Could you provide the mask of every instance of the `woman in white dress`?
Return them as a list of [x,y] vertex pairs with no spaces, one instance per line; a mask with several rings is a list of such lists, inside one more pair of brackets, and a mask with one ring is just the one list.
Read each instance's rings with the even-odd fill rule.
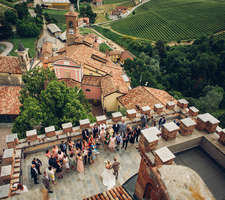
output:
[[115,176],[114,176],[112,171],[111,169],[111,165],[110,161],[105,161],[106,165],[105,163],[105,168],[101,176],[102,176],[103,182],[104,185],[108,187],[107,188],[108,190],[114,187],[116,183],[115,180]]

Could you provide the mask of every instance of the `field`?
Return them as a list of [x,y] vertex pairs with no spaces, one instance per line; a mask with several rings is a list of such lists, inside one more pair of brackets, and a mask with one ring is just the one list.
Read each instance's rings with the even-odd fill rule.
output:
[[116,31],[125,34],[155,41],[160,40],[170,41],[181,40],[188,40],[198,38],[204,34],[211,35],[217,32],[225,30],[225,0],[158,0],[152,0],[137,9],[135,15],[132,15],[124,19],[122,19],[111,24],[112,28]]
[[29,48],[29,53],[31,57],[34,57],[36,52],[35,47],[37,38],[14,38],[9,40],[11,41],[9,42],[12,42],[14,46],[13,49],[10,53],[11,56],[16,56],[17,54],[16,55],[15,51],[18,47],[19,42],[21,41],[23,44],[25,48]]
[[56,19],[57,21],[57,23],[56,23],[63,32],[66,28],[66,23],[64,22],[66,22],[64,14],[68,11],[64,10],[56,10],[44,9],[44,11],[43,9],[44,13],[48,13],[49,15],[50,16]]

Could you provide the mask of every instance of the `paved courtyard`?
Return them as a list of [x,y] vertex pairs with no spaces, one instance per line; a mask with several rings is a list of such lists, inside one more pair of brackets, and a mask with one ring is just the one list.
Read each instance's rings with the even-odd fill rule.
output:
[[9,124],[4,123],[0,124],[0,155],[4,154],[3,153],[3,150],[7,148],[5,141],[6,141],[6,136],[10,134],[11,132],[12,125],[10,124]]
[[[138,172],[140,162],[141,158],[136,148],[137,143],[133,144],[127,144],[129,145],[126,151],[124,150],[114,153],[108,151],[104,152],[103,148],[100,148],[100,153],[93,164],[85,166],[85,171],[84,175],[79,174],[75,171],[71,171],[65,174],[63,179],[58,179],[56,185],[53,185],[53,189],[54,193],[50,195],[50,200],[80,200],[84,198],[107,190],[107,187],[102,184],[101,175],[104,169],[104,161],[108,159],[109,160],[113,160],[113,157],[116,156],[121,164],[119,174],[118,181],[116,182],[117,186],[122,184],[133,175]],[[28,189],[32,191],[41,186],[41,184],[37,185],[34,185],[30,177],[30,167],[31,161],[34,157],[38,158],[42,160],[43,164],[41,171],[43,171],[48,166],[48,162],[45,156],[45,152],[40,152],[28,155],[25,159],[23,169],[23,180],[25,185],[27,185]]]

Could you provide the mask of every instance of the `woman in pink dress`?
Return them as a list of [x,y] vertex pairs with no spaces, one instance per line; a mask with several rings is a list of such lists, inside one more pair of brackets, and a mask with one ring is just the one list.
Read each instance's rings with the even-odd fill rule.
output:
[[113,134],[111,138],[110,139],[109,146],[108,146],[110,150],[110,151],[114,151],[115,149],[115,142],[116,138],[114,134]]
[[45,156],[49,159],[51,156],[51,152],[48,150],[46,150],[46,152]]
[[77,170],[79,173],[83,173],[84,171],[84,167],[82,155],[79,153],[78,152],[77,159]]

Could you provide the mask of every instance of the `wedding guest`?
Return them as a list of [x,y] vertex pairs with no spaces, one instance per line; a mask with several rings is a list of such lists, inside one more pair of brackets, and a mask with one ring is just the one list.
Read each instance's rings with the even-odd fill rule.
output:
[[89,137],[89,133],[88,129],[83,129],[82,132],[82,139],[87,141]]
[[38,172],[36,168],[35,169],[35,164],[32,164],[31,167],[31,172],[30,170],[31,174],[31,178],[35,179],[34,180],[34,184],[39,184],[37,180],[38,178]]
[[83,173],[84,171],[83,159],[81,154],[79,153],[78,152],[77,159],[77,170],[79,173]]
[[82,140],[79,140],[76,144],[76,148],[80,148],[78,149],[82,150]]
[[119,151],[119,147],[122,141],[122,138],[119,132],[118,134],[117,132],[116,137],[116,150]]
[[138,142],[139,137],[141,133],[141,127],[138,125],[136,129],[135,128],[136,136],[135,134],[136,138],[136,142]]
[[125,148],[126,151],[129,139],[129,135],[128,132],[124,134],[123,139],[123,143],[121,149],[124,148]]
[[99,129],[96,123],[92,129],[94,139],[95,138],[97,138],[98,137]]
[[114,126],[112,127],[114,131],[114,133],[118,133],[120,128],[120,125],[117,123],[112,125]]
[[126,133],[126,129],[127,127],[124,120],[122,120],[122,123],[120,125],[120,131],[122,136]]
[[88,148],[88,144],[86,140],[83,140],[82,150],[87,150]]
[[68,146],[68,147],[73,148],[74,144],[74,143],[70,137],[69,137],[67,142]]
[[115,142],[116,144],[116,138],[114,134],[113,134],[111,138],[110,139],[109,146],[108,146],[110,150],[110,151],[114,151],[115,149],[115,144],[116,146]]
[[40,168],[42,166],[42,162],[37,158],[38,159],[34,158],[33,157],[32,164],[34,164],[36,169],[37,169],[39,175],[41,175]]
[[68,171],[70,170],[69,161],[68,157],[65,155],[64,156],[63,162],[65,169],[66,167],[67,172]]
[[76,158],[74,154],[70,154],[69,157],[69,166],[72,167],[70,168],[74,170],[76,166]]
[[46,150],[45,156],[49,159],[51,156],[51,152],[48,150]]
[[104,150],[106,150],[109,144],[110,138],[110,134],[107,132],[105,136],[104,143]]
[[63,152],[66,156],[67,154],[67,147],[66,142],[62,141],[61,140],[60,148],[61,152]]
[[89,165],[91,164],[93,160],[92,159],[92,148],[90,147],[88,148],[88,152],[87,156]]
[[[83,152],[83,157],[84,165],[88,164],[87,163],[88,153],[88,149],[84,149]],[[79,154],[79,153],[78,152],[78,154]]]
[[100,131],[100,139],[103,144],[104,144],[105,136],[105,130],[103,126]]
[[131,131],[130,138],[129,137],[130,143],[134,144],[136,135],[135,136],[136,132],[135,131]]
[[51,190],[49,177],[48,176],[46,172],[44,171],[43,177],[42,178],[42,182],[45,187],[48,191],[48,193],[53,193],[53,191]]
[[57,159],[59,160],[61,164],[63,163],[64,153],[59,150],[58,153]]
[[53,157],[56,157],[58,154],[58,146],[56,145],[54,145],[52,151]]
[[103,123],[99,125],[99,128],[101,131],[102,127],[105,131],[107,127],[106,128],[106,124]]
[[49,180],[54,184],[56,184],[55,181],[55,171],[53,167],[49,166],[46,170],[46,174]]

